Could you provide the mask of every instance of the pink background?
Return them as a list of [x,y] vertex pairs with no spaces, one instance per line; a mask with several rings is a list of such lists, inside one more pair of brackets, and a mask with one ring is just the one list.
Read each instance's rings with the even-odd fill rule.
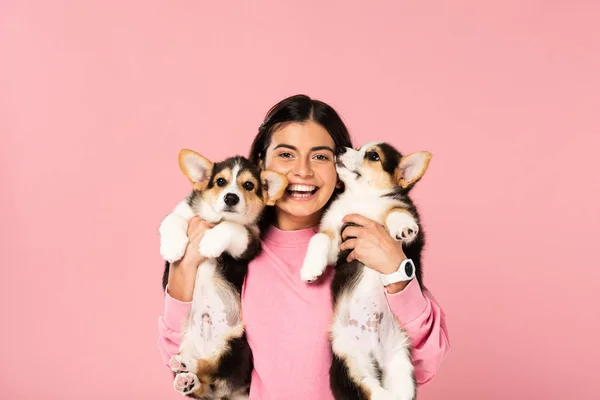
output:
[[434,381],[423,389],[421,399],[597,399],[599,347],[599,236],[600,66],[599,3],[579,1],[548,2],[528,1],[379,2],[366,6],[343,1],[266,2],[148,1],[83,1],[21,2],[4,0],[0,7],[0,131],[2,270],[0,349],[0,399],[179,399],[157,350],[157,319],[163,303],[157,227],[163,217],[187,192],[189,185],[178,169],[176,154],[181,147],[191,147],[215,159],[237,152],[245,154],[267,108],[285,96],[301,91],[331,103],[345,118],[358,144],[368,139],[389,139],[405,152],[426,149],[435,154],[428,173],[414,191],[430,239],[425,262],[426,281],[447,312],[452,349]]

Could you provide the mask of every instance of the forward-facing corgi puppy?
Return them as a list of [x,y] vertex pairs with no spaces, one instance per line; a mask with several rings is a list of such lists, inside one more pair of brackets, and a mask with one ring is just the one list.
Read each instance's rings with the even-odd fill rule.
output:
[[242,399],[247,398],[253,365],[251,349],[247,343],[241,308],[241,290],[249,263],[260,251],[258,220],[266,205],[273,205],[283,194],[287,185],[287,179],[284,175],[271,171],[262,171],[248,160],[239,156],[229,158],[221,162],[213,163],[194,151],[185,149],[179,153],[180,168],[192,183],[193,191],[163,221],[160,226],[161,254],[166,261],[162,289],[166,288],[170,264],[182,258],[188,244],[187,229],[189,221],[194,215],[217,225],[204,234],[199,247],[200,253],[208,259],[200,265],[197,271],[191,310],[183,329],[179,353],[171,358],[170,365],[174,373],[174,386],[177,391],[190,397],[201,399]]
[[411,358],[410,340],[389,308],[381,274],[357,261],[347,262],[348,251],[340,254],[341,235],[344,228],[342,220],[345,215],[354,213],[362,215],[384,225],[391,236],[402,242],[405,254],[413,262],[406,264],[405,278],[416,278],[421,285],[421,253],[424,243],[424,233],[420,227],[417,209],[409,197],[408,192],[426,171],[432,155],[426,151],[403,155],[387,143],[370,142],[356,150],[348,148],[342,149],[336,160],[337,174],[345,186],[344,192],[332,203],[322,218],[319,232],[310,241],[301,273],[302,280],[310,282],[318,278],[328,264],[335,265],[335,274],[331,284],[333,307],[333,314],[330,335],[332,353],[332,364],[330,370],[330,385],[335,398],[347,400],[360,399],[388,399],[411,400],[416,397],[416,385]]

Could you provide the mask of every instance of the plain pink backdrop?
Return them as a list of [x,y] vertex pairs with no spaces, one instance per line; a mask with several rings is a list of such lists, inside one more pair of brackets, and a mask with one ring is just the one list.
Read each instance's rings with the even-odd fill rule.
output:
[[599,273],[600,73],[599,2],[514,0],[494,3],[477,1],[397,2],[296,1],[292,2],[120,1],[3,1],[0,5],[0,133],[2,274],[0,348],[0,399],[180,399],[157,350],[157,318],[163,307],[157,225],[190,188],[177,166],[177,151],[189,146],[215,159],[237,152],[245,155],[266,110],[281,98],[300,91],[333,104],[346,121],[357,143],[370,139],[389,139],[404,152],[425,149],[435,154],[427,174],[414,191],[429,238],[425,260],[426,282],[447,312],[452,349],[435,379],[422,390],[421,400],[446,399],[596,399],[600,396]]

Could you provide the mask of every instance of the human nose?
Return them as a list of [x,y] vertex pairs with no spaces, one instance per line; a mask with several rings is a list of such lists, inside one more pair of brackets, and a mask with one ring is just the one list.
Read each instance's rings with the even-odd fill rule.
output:
[[310,163],[306,160],[299,159],[295,165],[294,164],[293,173],[297,176],[303,178],[312,177],[313,173]]

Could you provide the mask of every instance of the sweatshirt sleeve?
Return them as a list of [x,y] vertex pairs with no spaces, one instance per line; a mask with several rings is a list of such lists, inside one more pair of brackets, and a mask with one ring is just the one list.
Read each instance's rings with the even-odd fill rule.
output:
[[412,355],[417,384],[421,386],[430,381],[435,375],[449,350],[450,346],[446,322],[446,315],[431,293],[426,289],[422,291],[417,279],[413,279],[402,291],[392,294],[385,291],[391,310],[395,314],[410,337],[413,347]]
[[161,357],[168,367],[171,356],[178,352],[181,341],[181,333],[185,319],[190,311],[192,302],[182,302],[175,299],[169,295],[167,286],[165,293],[164,309],[163,314],[159,316],[158,325],[158,346]]

